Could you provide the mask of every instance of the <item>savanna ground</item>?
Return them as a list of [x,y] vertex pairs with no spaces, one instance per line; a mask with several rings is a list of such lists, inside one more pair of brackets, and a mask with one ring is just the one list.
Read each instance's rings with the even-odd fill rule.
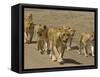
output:
[[[47,54],[41,55],[37,50],[37,43],[34,42],[30,44],[24,44],[24,68],[27,69],[44,68],[61,67],[79,66],[92,65],[94,65],[94,57],[93,57],[90,55],[87,57],[86,58],[83,54],[81,55],[80,55],[76,52],[79,50],[78,46],[79,48],[79,44],[80,34],[83,32],[94,32],[94,13],[92,12],[76,11],[69,11],[57,10],[37,9],[30,9],[26,8],[25,10],[25,14],[24,18],[28,13],[32,13],[33,15],[33,21],[35,24],[40,24],[48,26],[49,28],[52,27],[60,27],[64,25],[68,25],[72,27],[72,28],[76,30],[75,36],[74,36],[72,45],[72,49],[69,51],[66,50],[64,54],[64,63],[65,64],[61,65],[57,62],[53,62],[49,57]],[[37,40],[37,36],[36,32],[37,28],[38,25],[36,25],[35,28],[34,32],[33,41],[36,41]],[[87,52],[90,54],[90,50]]]

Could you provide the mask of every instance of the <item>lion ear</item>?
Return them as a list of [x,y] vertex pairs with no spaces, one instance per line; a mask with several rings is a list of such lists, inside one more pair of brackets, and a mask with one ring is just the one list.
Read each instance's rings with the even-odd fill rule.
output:
[[94,37],[94,33],[91,33],[91,36]]
[[94,38],[94,33],[92,31],[90,38],[92,40],[94,40],[95,36]]
[[63,35],[63,33],[58,33],[59,38],[61,39]]
[[47,28],[45,24],[43,28],[46,29]]

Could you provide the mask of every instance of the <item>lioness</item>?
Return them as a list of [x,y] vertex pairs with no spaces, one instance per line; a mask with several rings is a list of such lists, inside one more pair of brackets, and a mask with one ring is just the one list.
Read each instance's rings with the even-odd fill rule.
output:
[[67,50],[71,49],[73,37],[74,37],[76,31],[69,26],[63,26],[63,29],[68,32],[69,32],[69,37],[67,45]]
[[83,50],[85,51],[83,51],[85,56],[88,56],[87,51],[87,47],[90,46],[91,48],[91,52],[93,57],[94,55],[94,33],[85,32],[81,34],[80,43],[80,49],[79,54],[81,54],[81,49],[83,46]]
[[45,52],[43,51],[46,51],[48,55],[48,45],[47,47],[48,43],[48,35],[47,34],[48,30],[47,26],[39,24],[39,26],[37,30],[38,39],[37,42],[37,47],[38,51],[42,54]]
[[51,50],[51,58],[53,61],[57,61],[56,60],[60,63],[63,63],[63,56],[66,46],[67,40],[68,42],[69,33],[64,30],[65,29],[59,28],[60,29],[55,28],[52,28],[48,29],[48,35],[49,43],[49,47]]
[[24,29],[24,36],[25,40],[24,38],[24,43],[31,43],[32,42],[32,38],[34,33],[34,27],[35,25],[32,20],[34,20],[32,18],[32,14],[29,14],[24,20],[24,26],[25,24]]

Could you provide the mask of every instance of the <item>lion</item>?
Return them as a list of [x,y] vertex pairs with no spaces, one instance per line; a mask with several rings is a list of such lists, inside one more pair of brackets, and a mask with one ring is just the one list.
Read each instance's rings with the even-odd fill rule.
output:
[[29,14],[25,19],[24,22],[24,26],[25,24],[24,29],[24,36],[25,40],[24,38],[24,43],[31,43],[32,41],[33,36],[34,32],[34,26],[37,24],[34,24],[32,20],[33,20],[32,15],[33,14]]
[[75,34],[76,30],[71,28],[70,26],[63,26],[63,29],[68,32],[69,32],[69,36],[70,34],[67,45],[67,50],[70,50],[72,46],[72,41]]
[[49,47],[51,51],[50,53],[52,61],[57,61],[61,64],[64,63],[63,59],[63,55],[66,48],[66,44],[68,40],[69,36],[69,33],[64,30],[65,29],[59,28],[60,29],[56,28],[51,28],[49,29],[48,30],[48,35],[49,43]]
[[84,55],[87,56],[88,56],[88,50],[87,49],[90,45],[91,49],[92,56],[94,56],[94,33],[92,32],[88,33],[90,32],[85,32],[81,34],[80,43],[80,47],[79,54],[81,54],[81,49],[83,48]]
[[47,47],[48,43],[48,35],[47,34],[48,30],[47,26],[39,24],[39,28],[37,30],[38,39],[37,42],[37,47],[38,51],[42,54],[46,51],[48,55],[48,45]]

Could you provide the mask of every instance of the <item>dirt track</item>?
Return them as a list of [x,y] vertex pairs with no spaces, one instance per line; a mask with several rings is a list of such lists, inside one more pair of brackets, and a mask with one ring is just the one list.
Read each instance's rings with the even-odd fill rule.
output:
[[[24,45],[24,50],[25,48],[24,55],[24,65],[25,69],[38,68],[44,68],[61,67],[77,66],[94,65],[94,57],[89,56],[87,57],[83,56],[85,55],[80,55],[77,53],[78,49],[79,43],[80,34],[83,32],[93,32],[94,30],[94,13],[92,12],[84,12],[68,11],[59,11],[61,10],[57,11],[53,10],[52,11],[48,10],[32,9],[34,10],[30,9],[25,9],[25,16],[26,16],[28,12],[29,13],[31,12],[33,15],[33,19],[34,23],[39,24],[47,25],[49,27],[60,27],[67,24],[68,25],[69,25],[74,29],[76,30],[76,33],[74,37],[72,48],[73,49],[69,51],[65,51],[64,58],[65,63],[62,65],[60,65],[60,64],[56,62],[52,62],[48,55],[46,54],[42,55],[38,52],[36,47],[37,43],[27,44]],[[36,28],[35,31],[33,38],[33,41],[36,41],[37,38],[36,33]],[[90,54],[90,51],[89,52]]]
[[25,63],[25,68],[29,69],[30,67],[30,69],[33,68],[43,68],[58,67],[62,67],[77,66],[92,65],[94,65],[94,57],[90,56],[90,55],[87,57],[86,57],[83,55],[79,55],[77,52],[77,47],[76,49],[74,45],[73,48],[73,49],[69,51],[65,51],[64,58],[64,64],[62,65],[58,64],[60,63],[55,62],[54,63],[46,53],[42,55],[37,51],[36,44],[29,44],[31,45],[26,44],[25,47],[25,61],[24,65]]

